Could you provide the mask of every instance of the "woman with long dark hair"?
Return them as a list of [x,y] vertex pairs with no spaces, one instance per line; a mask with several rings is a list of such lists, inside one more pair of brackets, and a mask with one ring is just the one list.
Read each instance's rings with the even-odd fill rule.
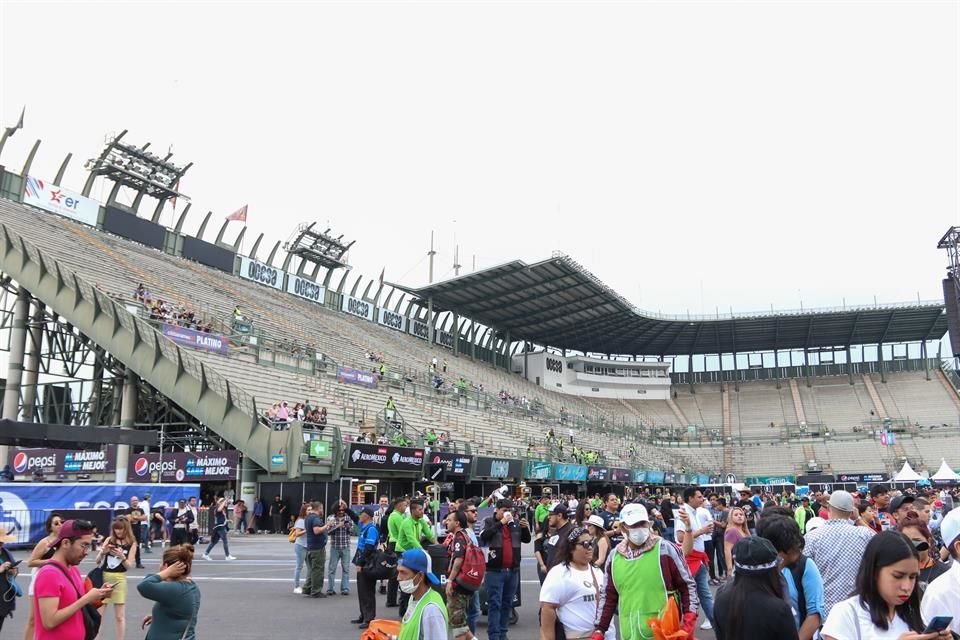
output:
[[950,638],[949,630],[937,633],[923,634],[924,625],[920,611],[920,599],[916,583],[920,572],[920,555],[910,539],[902,533],[890,530],[875,535],[867,545],[857,577],[855,595],[834,605],[822,630],[822,637],[826,640],[928,640]]
[[716,640],[786,640],[797,639],[798,635],[790,605],[785,601],[777,551],[769,540],[758,537],[748,537],[737,542],[733,549],[735,558],[734,564],[735,570],[733,581],[728,583],[718,592],[714,608]]
[[935,551],[937,547],[935,543],[931,532],[927,524],[914,512],[908,512],[907,516],[897,522],[897,530],[909,537],[920,554],[920,573],[918,579],[921,586],[921,594],[926,585],[950,569],[950,565],[941,562]]

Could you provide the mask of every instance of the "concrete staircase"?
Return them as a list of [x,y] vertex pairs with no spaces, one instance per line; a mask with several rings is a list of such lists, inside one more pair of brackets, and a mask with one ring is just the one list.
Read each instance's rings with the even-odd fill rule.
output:
[[805,412],[803,406],[798,383],[796,379],[790,377],[789,383],[794,406],[796,416],[798,424],[806,424],[806,419]]
[[861,374],[865,387],[872,402],[877,416],[882,420],[888,418],[888,414],[873,382],[872,378],[867,374]]

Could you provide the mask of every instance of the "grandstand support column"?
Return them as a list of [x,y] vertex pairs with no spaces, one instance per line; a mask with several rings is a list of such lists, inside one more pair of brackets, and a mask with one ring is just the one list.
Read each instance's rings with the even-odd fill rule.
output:
[[43,334],[44,304],[39,300],[33,299],[34,311],[31,325],[25,334],[28,338],[25,342],[25,352],[24,369],[22,385],[23,411],[23,422],[34,422],[36,413],[36,403],[38,392],[37,387],[41,353],[41,345]]
[[509,330],[506,330],[503,348],[504,362],[504,368],[509,372],[512,368],[509,361],[510,359],[510,350],[511,338]]
[[[7,379],[4,394],[2,418],[17,421],[19,413],[21,384],[26,337],[26,328],[30,293],[20,286],[15,304],[11,331]],[[9,448],[4,444],[0,449],[0,461],[6,463],[9,457]]]
[[238,499],[242,499],[252,505],[257,493],[257,481],[258,469],[256,465],[245,456],[242,456],[239,465],[239,486]]
[[433,306],[432,297],[428,297],[427,304],[427,313],[428,335],[428,341],[431,346],[431,349],[434,342],[434,323]]
[[882,343],[878,343],[878,365],[880,372],[881,378],[881,382],[886,384],[886,370],[883,352],[883,347]]
[[921,357],[924,363],[925,378],[928,382],[931,378],[928,356],[927,355],[927,345],[926,340],[922,340],[920,344]]
[[453,344],[453,353],[454,357],[458,357],[459,353],[460,327],[459,318],[458,313],[453,313],[453,331],[454,335]]
[[[120,428],[130,428],[134,427],[138,411],[138,400],[139,382],[135,373],[128,369],[125,375],[123,387],[120,420]],[[115,482],[123,484],[127,482],[128,465],[130,445],[117,445],[117,457]]]
[[811,385],[810,375],[809,354],[808,347],[804,347],[804,369],[805,383],[809,388]]
[[854,385],[853,368],[852,359],[851,348],[850,344],[846,344],[846,355],[848,376],[848,380],[850,385]]

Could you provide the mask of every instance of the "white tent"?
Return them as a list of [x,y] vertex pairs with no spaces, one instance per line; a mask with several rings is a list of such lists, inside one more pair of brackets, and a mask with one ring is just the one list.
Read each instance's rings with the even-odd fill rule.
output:
[[943,458],[942,463],[937,472],[932,476],[931,480],[944,481],[960,481],[960,475],[953,471]]
[[895,482],[915,482],[923,478],[913,470],[908,461],[905,461],[903,467],[896,475],[893,480]]

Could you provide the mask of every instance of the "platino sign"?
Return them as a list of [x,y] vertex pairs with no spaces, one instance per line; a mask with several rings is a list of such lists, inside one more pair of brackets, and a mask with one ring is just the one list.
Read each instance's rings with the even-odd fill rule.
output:
[[91,226],[96,226],[99,212],[99,204],[91,199],[28,175],[24,185],[24,191],[23,202]]
[[372,303],[356,298],[344,295],[342,299],[341,310],[346,313],[372,321],[374,318],[374,309]]
[[325,297],[325,288],[319,285],[314,282],[301,277],[290,274],[287,278],[287,283],[286,288],[287,292],[304,299],[318,303],[323,304]]
[[283,278],[284,272],[268,265],[252,260],[246,256],[241,256],[240,270],[239,274],[241,278],[253,281],[279,290],[283,290]]

